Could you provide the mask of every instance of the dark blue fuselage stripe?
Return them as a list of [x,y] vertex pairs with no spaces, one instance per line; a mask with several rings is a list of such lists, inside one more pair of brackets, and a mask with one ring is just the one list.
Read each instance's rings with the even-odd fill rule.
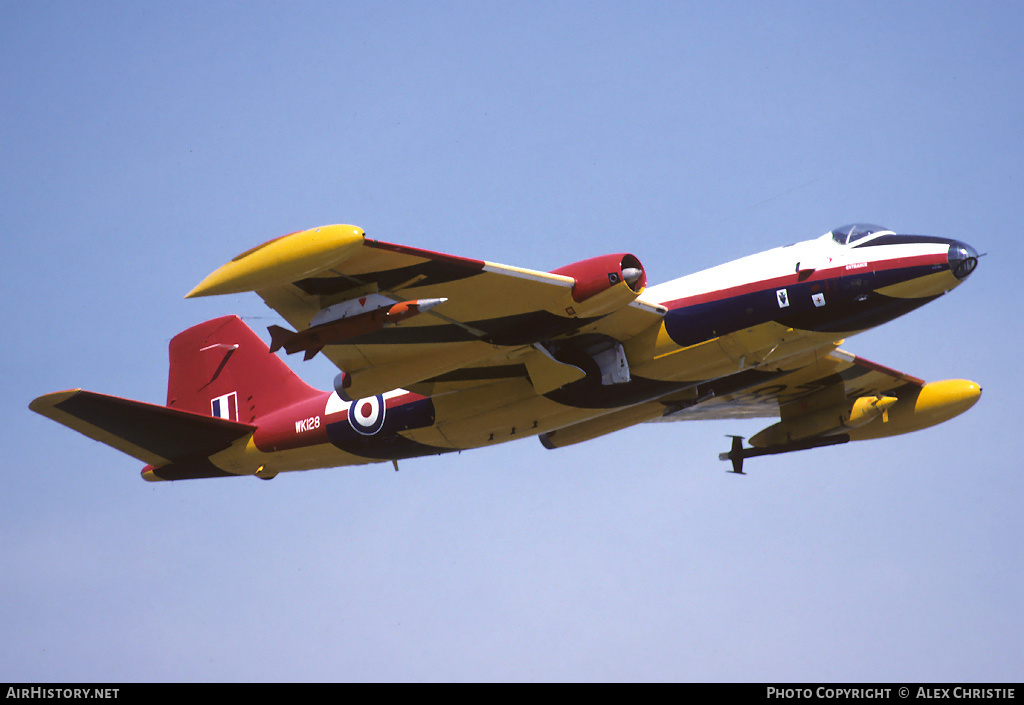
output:
[[676,344],[685,347],[760,324],[775,322],[802,330],[852,333],[895,318],[933,299],[929,297],[917,299],[898,299],[878,294],[877,289],[948,269],[948,265],[931,264],[878,271],[867,268],[854,270],[848,275],[819,280],[814,279],[737,295],[728,298],[670,309],[665,316],[666,331]]

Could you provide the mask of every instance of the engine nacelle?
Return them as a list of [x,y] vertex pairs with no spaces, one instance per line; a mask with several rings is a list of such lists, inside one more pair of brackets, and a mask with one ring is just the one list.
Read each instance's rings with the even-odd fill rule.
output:
[[572,291],[572,299],[577,304],[573,307],[577,316],[588,317],[606,314],[625,306],[637,298],[646,286],[646,275],[643,266],[637,258],[630,254],[621,253],[595,257],[568,265],[552,271],[552,273],[572,277],[575,281]]

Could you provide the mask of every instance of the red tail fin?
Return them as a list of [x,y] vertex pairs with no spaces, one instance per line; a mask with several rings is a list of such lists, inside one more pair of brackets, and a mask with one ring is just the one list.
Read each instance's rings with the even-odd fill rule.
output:
[[173,337],[169,347],[170,364],[167,406],[175,408],[251,424],[259,417],[319,393],[294,374],[282,360],[272,353],[262,339],[236,316],[227,316],[201,323]]

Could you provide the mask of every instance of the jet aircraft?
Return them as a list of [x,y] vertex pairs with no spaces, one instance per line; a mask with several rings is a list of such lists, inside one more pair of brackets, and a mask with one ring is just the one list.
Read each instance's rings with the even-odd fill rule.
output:
[[[269,327],[269,346],[238,317],[224,316],[190,328],[171,339],[167,404],[159,405],[76,389],[39,396],[29,408],[145,462],[142,477],[152,481],[252,475],[268,480],[281,472],[392,461],[475,448],[536,435],[549,450],[583,442],[642,422],[765,417],[778,419],[744,443],[738,436],[720,457],[741,474],[745,458],[891,436],[927,428],[963,413],[980,398],[981,386],[961,379],[928,382],[842,350],[844,337],[880,325],[944,295],[965,280],[977,266],[978,252],[959,240],[898,233],[880,226],[858,224],[841,227],[814,239],[774,249],[648,288],[644,266],[633,254],[610,254],[541,272],[372,240],[354,225],[332,225],[291,233],[244,252],[206,277],[186,297],[255,292],[294,328]],[[327,356],[340,370],[330,391],[308,387],[277,352]]]

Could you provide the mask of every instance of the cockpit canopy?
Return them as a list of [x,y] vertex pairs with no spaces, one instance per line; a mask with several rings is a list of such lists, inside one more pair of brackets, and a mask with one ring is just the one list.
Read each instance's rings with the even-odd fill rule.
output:
[[882,226],[862,223],[843,225],[831,231],[831,235],[834,241],[842,245],[847,245],[864,238],[875,233],[883,231],[890,232],[889,228]]

